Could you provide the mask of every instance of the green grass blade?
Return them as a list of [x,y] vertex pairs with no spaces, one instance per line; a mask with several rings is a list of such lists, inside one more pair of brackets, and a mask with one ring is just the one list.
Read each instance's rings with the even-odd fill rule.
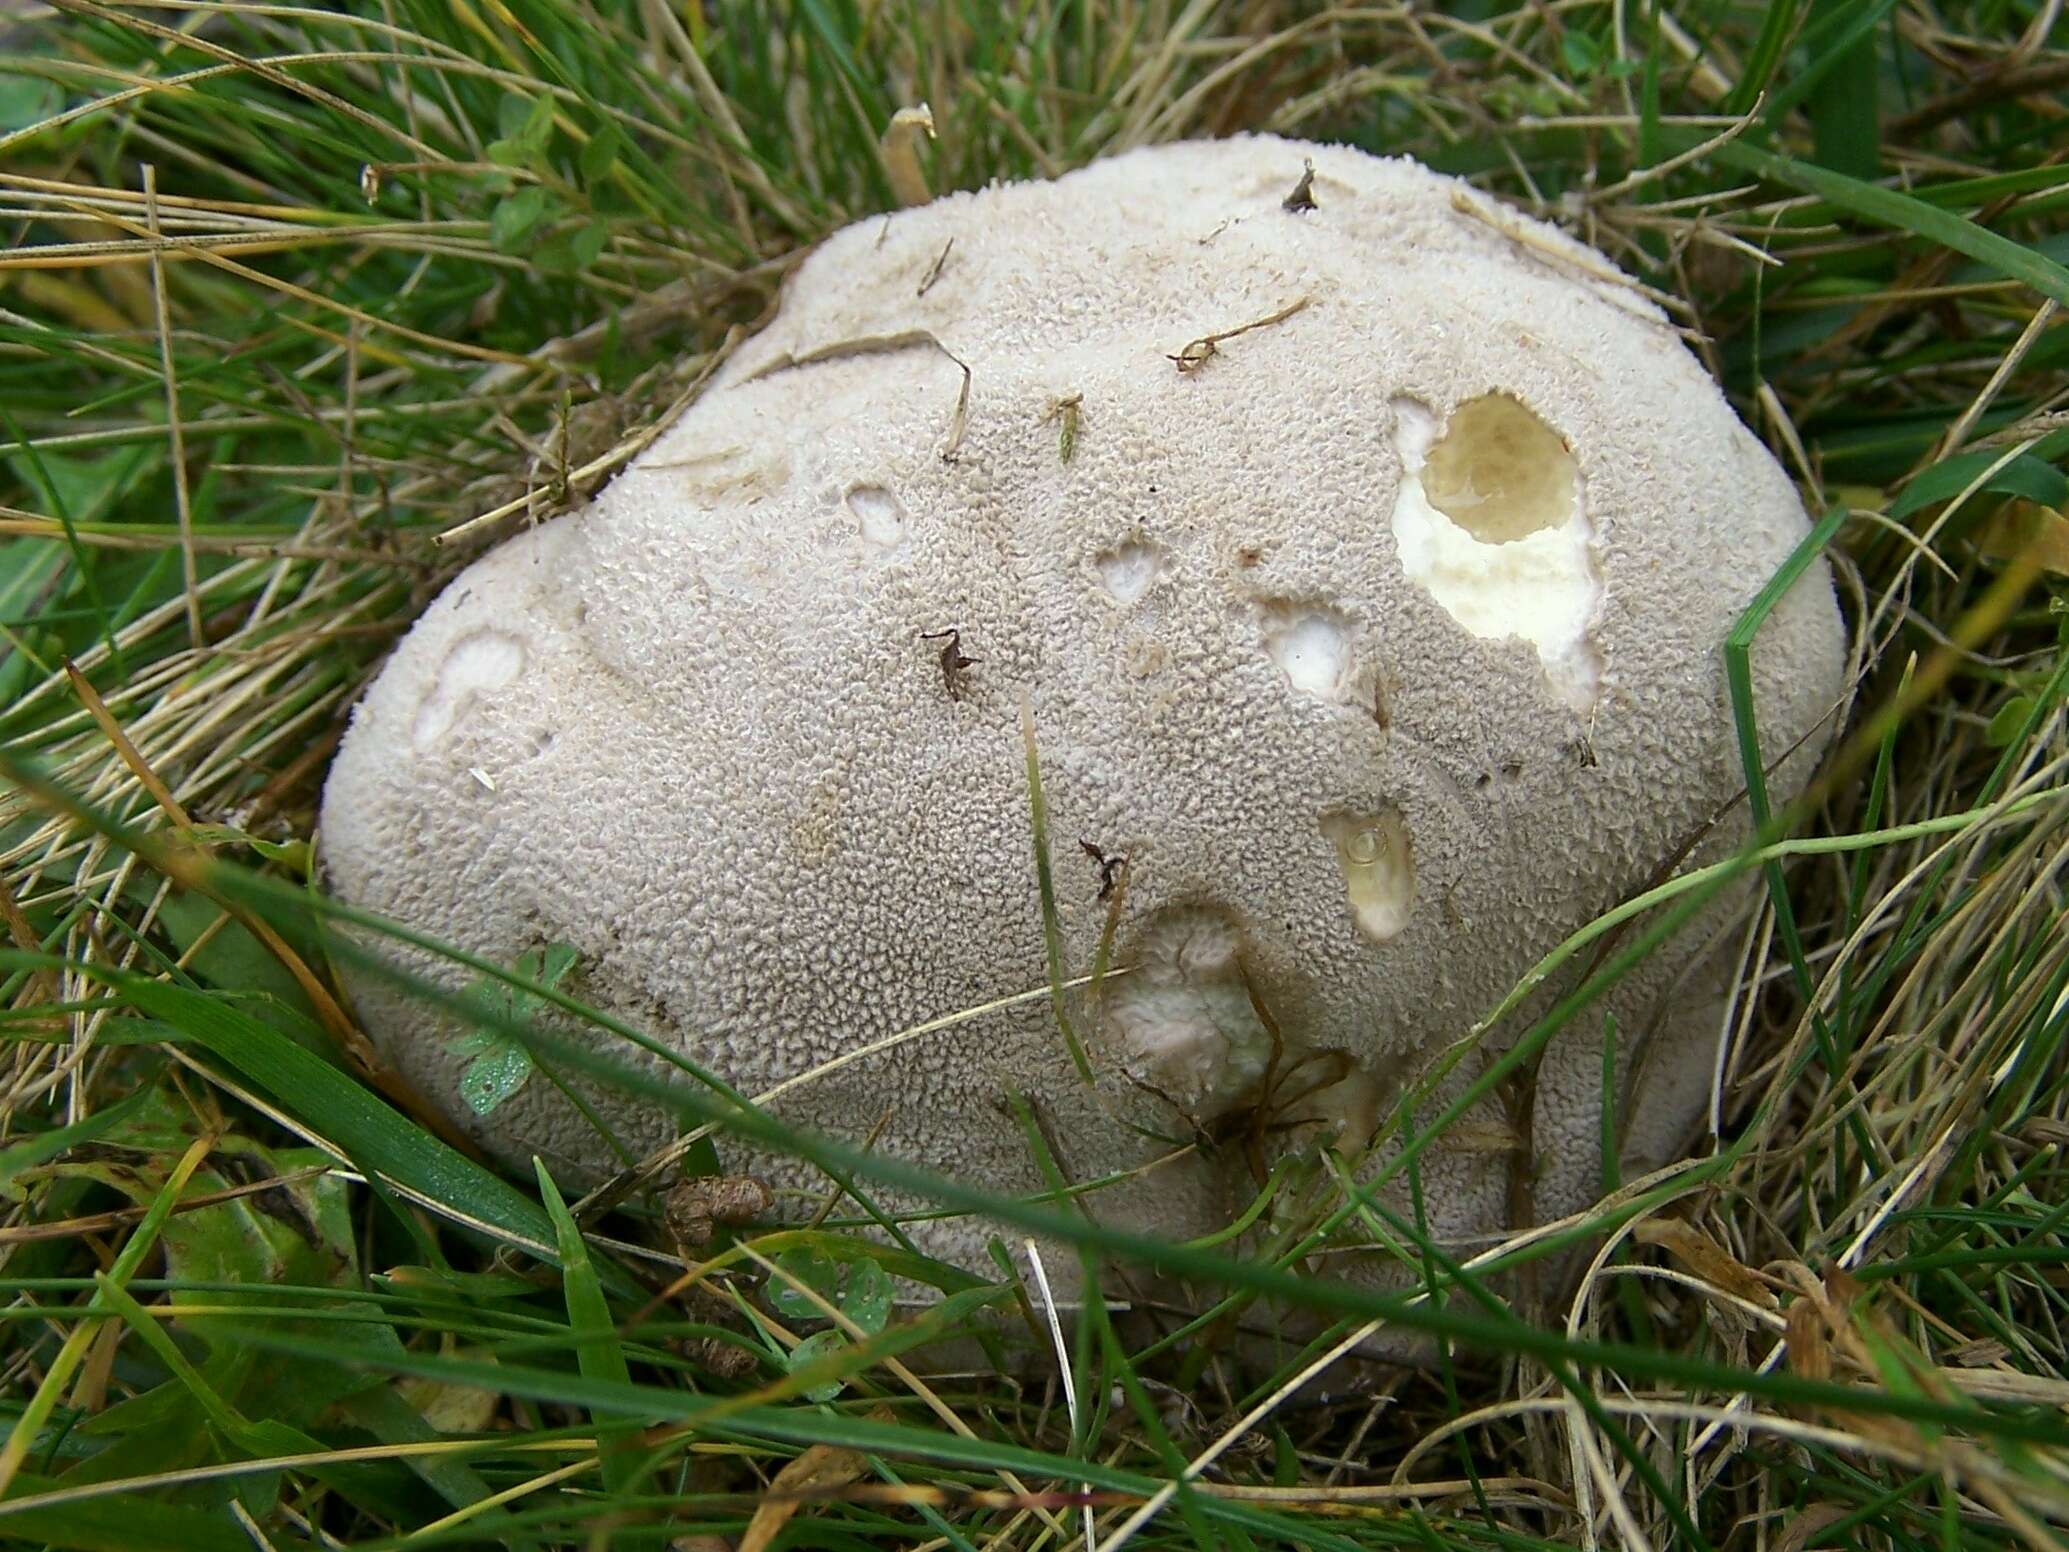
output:
[[[585,1377],[615,1384],[629,1384],[630,1370],[590,1251],[542,1159],[534,1162],[544,1207],[554,1226],[570,1329],[574,1335],[578,1366]],[[623,1437],[600,1427],[598,1441],[606,1490],[614,1496],[636,1491],[639,1477],[636,1460],[625,1450]]]
[[553,1224],[539,1205],[427,1133],[337,1069],[247,1013],[210,996],[173,985],[136,978],[110,976],[110,982],[137,1007],[184,1032],[262,1088],[289,1111],[310,1121],[317,1132],[345,1150],[355,1163],[457,1221],[496,1234],[549,1261],[557,1255]]
[[[1707,154],[1726,166],[1817,195],[1839,211],[1878,225],[1908,232],[1962,254],[2065,305],[2069,305],[2069,270],[2035,247],[2009,239],[1917,197],[1734,140],[1714,147]],[[1699,142],[1682,134],[1685,149]]]

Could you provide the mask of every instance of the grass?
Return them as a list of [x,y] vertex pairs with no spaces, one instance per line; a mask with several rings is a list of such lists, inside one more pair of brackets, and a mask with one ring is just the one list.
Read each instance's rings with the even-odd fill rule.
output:
[[[0,1292],[0,1543],[75,1548],[781,1546],[1487,1548],[2053,1547],[2069,1521],[2069,943],[2061,901],[2068,840],[2069,248],[2069,22],[2042,0],[1655,0],[1321,8],[1261,0],[789,0],[353,0],[348,9],[59,0],[0,46],[0,642]],[[475,1164],[354,1074],[362,1037],[328,991],[338,909],[311,888],[314,802],[347,705],[416,610],[479,545],[581,501],[690,395],[815,239],[895,201],[915,168],[881,148],[893,114],[924,99],[937,126],[916,167],[934,190],[1062,170],[1124,146],[1259,127],[1415,155],[1575,231],[1657,291],[1820,518],[1858,644],[1851,717],[1808,803],[1773,816],[1750,763],[1756,848],[1617,907],[1532,972],[1554,1005],[1524,1028],[1510,999],[1470,1034],[1504,1036],[1476,1089],[1500,1084],[1730,876],[1764,875],[1761,911],[1744,925],[1717,1151],[1462,1261],[1327,1159],[1275,1174],[1254,1208],[1265,1250],[1149,1244],[1079,1212],[1082,1184],[1011,1202],[788,1130],[708,1076],[561,1046],[532,1026],[545,1008],[582,1015],[550,964],[475,967],[482,1056],[634,1084],[702,1122],[677,1151],[707,1175],[743,1135],[812,1157],[860,1203],[888,1184],[1125,1262],[1152,1256],[1212,1292],[1192,1328],[1145,1342],[1093,1306],[1052,1323],[1068,1374],[914,1372],[898,1355],[938,1335],[1052,1337],[1043,1281],[1015,1241],[986,1277],[928,1261],[864,1208],[798,1227],[716,1222],[691,1266],[657,1248],[655,1191],[603,1211]],[[1378,1322],[1429,1332],[1443,1359],[1327,1405],[1294,1394],[1298,1375]],[[1241,1377],[1215,1356],[1212,1323],[1262,1298],[1306,1306],[1322,1335],[1274,1375]],[[1339,1230],[1394,1249],[1418,1286],[1387,1296],[1300,1274],[1308,1252]],[[1410,1094],[1386,1166],[1420,1199],[1418,1161],[1456,1115]],[[1509,1270],[1584,1244],[1580,1287],[1532,1300]],[[923,1313],[893,1307],[894,1278],[939,1290]]]

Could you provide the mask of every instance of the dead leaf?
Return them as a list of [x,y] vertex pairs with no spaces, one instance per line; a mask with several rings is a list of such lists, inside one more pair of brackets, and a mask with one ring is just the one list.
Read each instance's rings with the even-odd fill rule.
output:
[[1786,1328],[1786,1353],[1789,1371],[1800,1378],[1816,1381],[1830,1380],[1832,1373],[1832,1359],[1823,1315],[1813,1300],[1805,1298],[1796,1301],[1789,1309]]
[[1520,1151],[1523,1146],[1522,1136],[1514,1127],[1501,1120],[1456,1122],[1437,1137],[1435,1147],[1442,1152],[1507,1154]]
[[1807,1506],[1791,1520],[1773,1544],[1772,1552],[1800,1552],[1822,1531],[1846,1518],[1852,1511],[1842,1505],[1834,1503],[1816,1503]]
[[2033,562],[2043,569],[2061,575],[2069,575],[2069,517],[2057,509],[2021,499],[2009,501],[1979,537],[1979,546],[1986,555],[2007,560],[2029,552]]
[[1966,1368],[1988,1368],[2009,1357],[2010,1347],[1994,1338],[1978,1338],[1946,1350],[1942,1357],[1951,1365]]
[[2021,1140],[2037,1146],[2069,1144],[2069,1123],[2051,1117],[2038,1116],[2028,1118],[2020,1126],[2017,1134]]
[[1830,1307],[1829,1317],[1835,1328],[1850,1319],[1854,1306],[1865,1293],[1864,1285],[1836,1262],[1827,1267],[1824,1276],[1825,1298]]
[[858,1451],[823,1444],[813,1446],[784,1466],[772,1481],[768,1495],[755,1510],[737,1552],[765,1552],[789,1520],[802,1508],[811,1492],[843,1486],[858,1479],[867,1468],[864,1456]]
[[1769,1311],[1778,1308],[1778,1300],[1765,1281],[1705,1233],[1681,1219],[1657,1218],[1641,1221],[1632,1232],[1638,1242],[1662,1248],[1707,1283]]
[[2059,1408],[2069,1405],[2069,1381],[1994,1369],[1942,1369],[1934,1371],[1934,1378],[1947,1388],[1969,1396],[2014,1403]]
[[894,194],[902,206],[908,207],[928,203],[932,196],[917,151],[919,140],[935,138],[935,123],[928,104],[922,103],[914,107],[900,108],[893,116],[880,141],[880,155]]

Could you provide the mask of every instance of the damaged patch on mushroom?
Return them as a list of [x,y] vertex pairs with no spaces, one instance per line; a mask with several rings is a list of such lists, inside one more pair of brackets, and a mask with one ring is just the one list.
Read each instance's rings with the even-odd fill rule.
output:
[[1469,632],[1483,638],[1519,637],[1534,646],[1551,686],[1568,705],[1583,713],[1593,705],[1600,684],[1600,658],[1587,633],[1601,594],[1576,462],[1562,438],[1527,407],[1508,394],[1491,393],[1461,403],[1440,428],[1428,407],[1409,397],[1395,398],[1395,445],[1404,471],[1390,519],[1402,568]]
[[510,686],[524,670],[525,656],[522,642],[512,635],[486,628],[468,635],[451,645],[412,721],[411,742],[420,751],[434,747],[473,707],[480,698]]
[[1333,844],[1351,916],[1362,934],[1376,942],[1385,942],[1397,936],[1408,924],[1415,900],[1415,868],[1412,839],[1405,819],[1397,809],[1389,808],[1376,813],[1334,811],[1321,817],[1320,831]]
[[1216,908],[1195,906],[1176,909],[1154,923],[1142,937],[1136,970],[1110,990],[1107,1013],[1119,1042],[1121,1061],[1130,1075],[1197,1122],[1210,1121],[1234,1110],[1256,1087],[1273,1061],[1273,1042],[1253,1005],[1242,967],[1242,934],[1233,920]]
[[848,489],[844,501],[856,521],[858,538],[863,552],[877,558],[885,558],[899,547],[905,537],[906,515],[903,506],[892,492],[881,485],[861,484]]
[[1347,623],[1337,611],[1323,606],[1304,606],[1275,601],[1265,606],[1263,630],[1264,652],[1295,691],[1326,701],[1341,701],[1353,676],[1354,664]]
[[1163,570],[1162,552],[1153,544],[1140,538],[1132,538],[1099,553],[1093,561],[1103,589],[1115,605],[1125,608],[1135,603],[1145,595]]

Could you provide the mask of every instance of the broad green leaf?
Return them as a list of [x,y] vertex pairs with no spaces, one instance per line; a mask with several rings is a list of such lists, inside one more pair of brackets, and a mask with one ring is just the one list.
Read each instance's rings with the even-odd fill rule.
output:
[[477,1031],[461,1040],[458,1048],[471,1057],[461,1074],[460,1087],[462,1096],[476,1115],[488,1115],[524,1087],[534,1070],[530,1055],[521,1045],[486,1031]]
[[198,894],[185,893],[172,895],[161,904],[159,919],[193,975],[207,984],[247,995],[247,1005],[269,1024],[297,1037],[318,1028],[314,1008],[302,986],[286,966],[239,921],[223,921],[224,912],[217,904]]
[[12,473],[23,482],[47,515],[80,524],[102,521],[155,467],[144,448],[126,448],[113,452],[94,455],[59,454],[45,449],[34,456],[13,454],[6,460]]
[[[537,995],[484,975],[469,987],[465,996],[483,1010],[484,1023],[460,1038],[457,1049],[470,1058],[462,1071],[461,1094],[477,1115],[488,1115],[524,1087],[534,1072],[534,1062],[527,1048],[505,1031],[509,1023],[528,1024],[549,1010],[550,1005]],[[514,967],[518,974],[547,987],[557,989],[576,963],[577,953],[570,945],[555,943],[520,956]]]
[[1600,69],[1602,60],[1601,49],[1595,39],[1577,26],[1564,29],[1561,41],[1562,58],[1569,72],[1583,79],[1595,75]]
[[549,145],[553,130],[554,100],[551,95],[543,94],[530,103],[521,127],[517,132],[517,138],[536,154],[543,154]]
[[63,92],[54,82],[23,75],[7,73],[0,75],[0,133],[24,129],[54,115],[63,105]]
[[55,1159],[74,1147],[94,1140],[111,1129],[126,1123],[149,1101],[151,1091],[141,1090],[125,1100],[74,1124],[31,1135],[0,1150],[0,1198],[12,1202],[23,1201],[24,1192],[17,1179],[21,1172]]
[[[271,1149],[234,1132],[217,1139],[207,1162],[192,1176],[191,1195],[280,1180],[264,1190],[170,1216],[161,1234],[168,1278],[204,1291],[173,1293],[171,1303],[220,1310],[225,1304],[306,1313],[328,1334],[378,1356],[399,1345],[392,1329],[381,1319],[330,1322],[324,1313],[362,1315],[366,1308],[276,1290],[354,1289],[360,1286],[348,1186],[329,1170],[330,1158],[312,1149]],[[218,1380],[231,1401],[248,1413],[307,1423],[340,1397],[370,1383],[365,1374],[328,1365],[304,1372],[298,1364],[255,1366],[211,1316],[184,1322],[223,1360]],[[140,1104],[100,1138],[101,1157],[64,1167],[87,1172],[141,1204],[165,1189],[165,1166],[190,1144],[197,1130],[193,1117],[159,1087],[140,1091]],[[117,1291],[106,1296],[112,1304],[126,1297]]]
[[586,267],[596,262],[608,244],[610,234],[608,226],[601,222],[592,222],[577,231],[570,240],[572,257],[578,267]]
[[[2060,506],[2069,501],[2069,478],[2048,459],[2069,454],[2069,433],[2057,433],[2044,438],[2032,449],[2002,464],[1980,486],[1981,491],[2023,497],[2045,506]],[[2004,458],[2004,449],[1984,449],[1943,459],[1909,480],[1888,509],[1890,518],[1899,520],[1929,505],[1953,499]]]
[[1986,733],[1987,740],[1993,746],[2002,748],[2016,740],[2032,713],[2035,704],[2032,696],[2018,695],[2007,700],[1990,719]]
[[582,149],[577,160],[578,171],[586,184],[593,184],[601,181],[611,173],[624,144],[624,135],[614,121],[606,121]]
[[497,104],[497,130],[500,137],[518,141],[524,137],[527,124],[534,109],[536,100],[523,94],[512,92],[505,95]]

